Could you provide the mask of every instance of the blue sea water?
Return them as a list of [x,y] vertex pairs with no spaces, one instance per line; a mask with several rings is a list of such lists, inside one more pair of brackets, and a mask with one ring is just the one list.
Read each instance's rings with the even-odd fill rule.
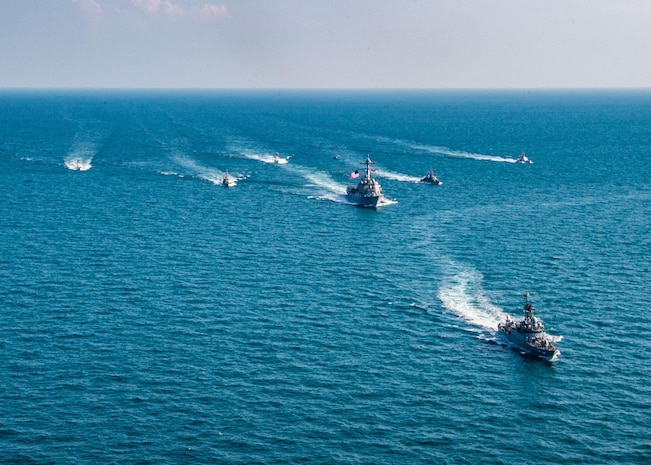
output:
[[[33,464],[251,464],[304,463],[351,464],[515,464],[639,464],[651,462],[651,296],[651,92],[561,91],[250,91],[246,92],[2,91],[0,105],[0,463]],[[549,333],[559,338],[560,358],[552,363],[531,359],[504,345],[494,332],[505,315],[519,316],[527,290]],[[349,176],[368,155],[375,161],[376,175],[391,203],[375,211],[351,206],[343,197]],[[417,183],[431,167],[443,182],[440,187]],[[239,181],[233,189],[218,184],[226,170]],[[525,150],[533,165],[512,163]],[[288,163],[272,163],[275,151]]]

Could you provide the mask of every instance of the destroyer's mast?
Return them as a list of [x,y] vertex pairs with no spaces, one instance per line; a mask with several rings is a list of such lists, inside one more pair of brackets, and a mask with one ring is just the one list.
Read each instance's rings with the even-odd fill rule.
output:
[[373,162],[372,161],[370,158],[370,155],[367,155],[367,158],[365,162],[366,166],[366,178],[369,179],[370,179],[371,175],[371,169],[370,167]]

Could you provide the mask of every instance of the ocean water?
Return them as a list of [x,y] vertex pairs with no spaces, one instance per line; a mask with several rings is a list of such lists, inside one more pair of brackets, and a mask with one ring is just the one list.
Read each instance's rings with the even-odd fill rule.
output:
[[[651,92],[561,91],[401,91],[252,91],[246,92],[2,91],[0,101],[0,464],[279,464],[479,464],[639,464],[651,462],[651,295]],[[523,356],[495,336],[496,324],[508,315],[519,317],[527,290],[549,333],[559,338],[560,359],[550,363]],[[376,211],[355,207],[344,200],[348,177],[369,153],[389,204]],[[440,187],[417,183],[431,167],[443,182]],[[232,189],[218,184],[226,170],[239,181]],[[513,163],[522,150],[534,164]],[[277,151],[284,163],[272,163]]]

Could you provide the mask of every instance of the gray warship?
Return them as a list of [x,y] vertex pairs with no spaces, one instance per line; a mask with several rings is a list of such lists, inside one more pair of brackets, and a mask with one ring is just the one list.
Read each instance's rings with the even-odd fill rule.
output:
[[[366,171],[364,175],[356,186],[348,186],[346,196],[347,200],[359,206],[370,208],[377,208],[385,200],[379,182],[371,177],[371,166],[373,162],[371,161],[370,156],[367,155],[366,163]],[[357,170],[354,174],[358,174]]]
[[507,315],[506,322],[498,324],[498,331],[510,342],[523,352],[548,361],[554,360],[560,355],[560,351],[556,347],[549,336],[545,332],[543,324],[540,319],[534,316],[533,306],[528,292],[524,293],[525,301],[524,310],[525,314],[525,318],[518,322],[511,320]]

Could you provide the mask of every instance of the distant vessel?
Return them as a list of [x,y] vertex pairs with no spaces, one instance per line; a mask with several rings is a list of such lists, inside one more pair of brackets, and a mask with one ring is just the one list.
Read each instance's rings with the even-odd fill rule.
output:
[[[371,177],[371,164],[373,163],[367,154],[365,175],[356,186],[348,186],[346,196],[349,201],[363,207],[373,208],[377,208],[385,199],[382,193],[381,186],[375,179]],[[351,180],[359,177],[358,171],[355,171],[350,177]]]
[[64,164],[68,169],[78,171],[85,171],[90,169],[91,167],[90,161],[86,161],[79,159],[68,160],[64,160]]
[[516,163],[525,164],[529,164],[534,163],[526,156],[525,152],[521,152],[516,160]]
[[548,361],[554,360],[561,354],[549,337],[545,332],[543,324],[538,318],[534,316],[533,306],[530,301],[530,297],[528,292],[524,293],[525,301],[524,309],[525,313],[525,318],[518,322],[511,320],[507,315],[506,322],[498,324],[498,331],[509,341],[522,351]]
[[233,179],[229,174],[227,170],[222,179],[222,185],[226,187],[233,187],[236,185],[236,181],[234,177]]
[[435,176],[435,175],[431,167],[427,175],[420,180],[420,182],[425,183],[436,185],[439,185],[443,183]]
[[272,159],[273,163],[278,164],[286,164],[288,163],[291,156],[284,157],[280,157],[278,152],[277,152],[273,155]]

